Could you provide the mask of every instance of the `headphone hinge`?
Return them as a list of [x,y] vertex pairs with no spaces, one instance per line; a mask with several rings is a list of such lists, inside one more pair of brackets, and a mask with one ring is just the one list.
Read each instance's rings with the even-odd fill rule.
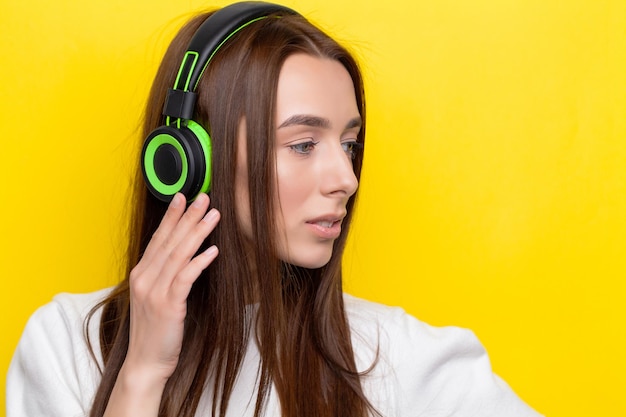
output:
[[191,120],[193,117],[194,110],[197,97],[197,94],[191,91],[186,91],[173,89],[169,89],[165,101],[163,111],[163,115],[175,118],[187,120]]

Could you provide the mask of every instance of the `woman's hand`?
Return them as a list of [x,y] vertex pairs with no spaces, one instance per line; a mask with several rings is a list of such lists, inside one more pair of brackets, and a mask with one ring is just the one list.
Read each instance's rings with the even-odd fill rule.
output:
[[193,284],[202,272],[217,257],[218,249],[213,246],[194,257],[200,246],[217,225],[220,215],[215,208],[207,212],[209,201],[207,194],[200,194],[185,212],[185,197],[178,193],[173,199],[158,228],[152,237],[140,261],[130,273],[130,335],[128,352],[113,390],[105,415],[151,415],[156,416],[164,386],[176,367],[182,345],[184,322],[187,311],[187,298]]

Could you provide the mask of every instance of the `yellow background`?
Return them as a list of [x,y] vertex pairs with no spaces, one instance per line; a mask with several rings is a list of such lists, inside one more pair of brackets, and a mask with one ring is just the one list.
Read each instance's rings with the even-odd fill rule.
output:
[[[393,1],[353,0],[285,1],[355,49],[364,67],[368,91],[368,141],[359,208],[345,263],[348,291],[378,301],[401,305],[423,320],[438,325],[457,325],[472,328],[487,348],[495,368],[527,402],[546,415],[557,417],[626,417],[626,283],[626,3],[622,0],[415,0]],[[138,141],[137,131],[143,100],[165,45],[188,12],[224,2],[145,0],[3,1],[0,16],[0,119],[3,134],[0,149],[0,224],[1,332],[0,369],[3,381],[14,348],[29,314],[59,291],[84,292],[116,283],[127,188]]]

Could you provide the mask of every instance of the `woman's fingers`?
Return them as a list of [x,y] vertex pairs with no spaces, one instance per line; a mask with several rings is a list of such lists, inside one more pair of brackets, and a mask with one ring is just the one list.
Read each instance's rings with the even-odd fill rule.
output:
[[[173,254],[179,259],[183,254],[177,247],[182,242],[188,239],[188,236],[192,234],[205,214],[209,205],[209,197],[204,193],[199,195],[186,211],[184,211],[184,196],[177,194],[174,200],[180,198],[179,202],[170,205],[161,223],[155,232],[143,256],[136,268],[141,275],[145,275],[156,278],[161,276],[160,271],[167,260],[171,258],[174,251],[178,252]],[[187,259],[195,253],[204,239],[209,235],[205,233],[201,241],[193,240],[199,243]],[[166,280],[173,278],[173,275],[166,275]],[[153,272],[150,274],[143,274],[144,271],[148,273],[148,269]],[[166,287],[170,282],[165,282]],[[184,257],[179,260],[184,261]]]
[[197,255],[198,250],[207,237],[216,227],[220,219],[220,214],[215,208],[208,211],[209,199],[206,194],[201,194],[185,212],[183,195],[174,198],[179,200],[170,205],[158,229],[153,236],[144,255],[139,263],[131,272],[130,280],[131,312],[129,348],[126,359],[128,366],[135,369],[159,369],[158,374],[168,378],[175,368],[181,348],[188,296],[193,284],[204,270],[214,261],[218,254],[217,248],[213,246]]
[[[177,246],[168,253],[159,273],[160,276],[158,284],[163,291],[169,291],[176,281],[182,281],[183,286],[191,287],[203,269],[207,267],[212,259],[205,265],[205,257],[199,254],[196,258],[192,259],[201,245],[207,237],[214,229],[219,221],[220,215],[216,209],[211,209],[201,220],[197,222],[194,228],[185,235],[184,239],[180,240]],[[179,286],[175,294],[179,294],[176,300],[181,301],[185,301],[189,290],[181,292]],[[197,270],[198,265],[205,266],[201,269]],[[185,295],[181,299],[181,294]]]
[[207,194],[201,193],[189,207],[180,219],[174,228],[161,242],[161,249],[168,253],[175,249],[179,244],[192,230],[204,216],[207,212],[209,204],[209,198]]
[[202,271],[208,267],[215,259],[218,255],[218,250],[216,246],[212,246],[199,254],[188,263],[185,268],[181,270],[173,281],[169,293],[172,301],[182,300],[186,300],[193,284],[197,279]]
[[160,248],[164,241],[171,233],[176,226],[185,211],[185,197],[178,192],[173,198],[169,205],[167,210],[162,219],[159,226],[153,235],[142,257],[142,261],[149,263],[157,249]]
[[[207,194],[201,194],[181,217],[176,204],[170,207],[148,246],[151,247],[130,274],[131,294],[134,303],[166,315],[169,308],[174,308],[180,315],[182,306],[186,306],[186,299],[193,283],[214,258],[202,256],[192,263],[192,259],[202,244],[219,222],[220,216],[217,210],[213,209],[206,213],[209,202]],[[181,280],[172,293],[172,284],[177,278]]]

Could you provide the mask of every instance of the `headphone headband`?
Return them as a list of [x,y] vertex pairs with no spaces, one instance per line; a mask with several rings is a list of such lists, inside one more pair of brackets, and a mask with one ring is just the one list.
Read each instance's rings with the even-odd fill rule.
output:
[[192,120],[196,97],[195,90],[202,74],[214,55],[229,38],[251,23],[266,18],[273,13],[298,14],[293,10],[281,5],[263,2],[250,1],[235,3],[218,10],[212,15],[199,27],[191,40],[181,63],[174,87],[168,91],[164,107],[163,113],[167,118],[166,122],[169,126],[169,118]]

